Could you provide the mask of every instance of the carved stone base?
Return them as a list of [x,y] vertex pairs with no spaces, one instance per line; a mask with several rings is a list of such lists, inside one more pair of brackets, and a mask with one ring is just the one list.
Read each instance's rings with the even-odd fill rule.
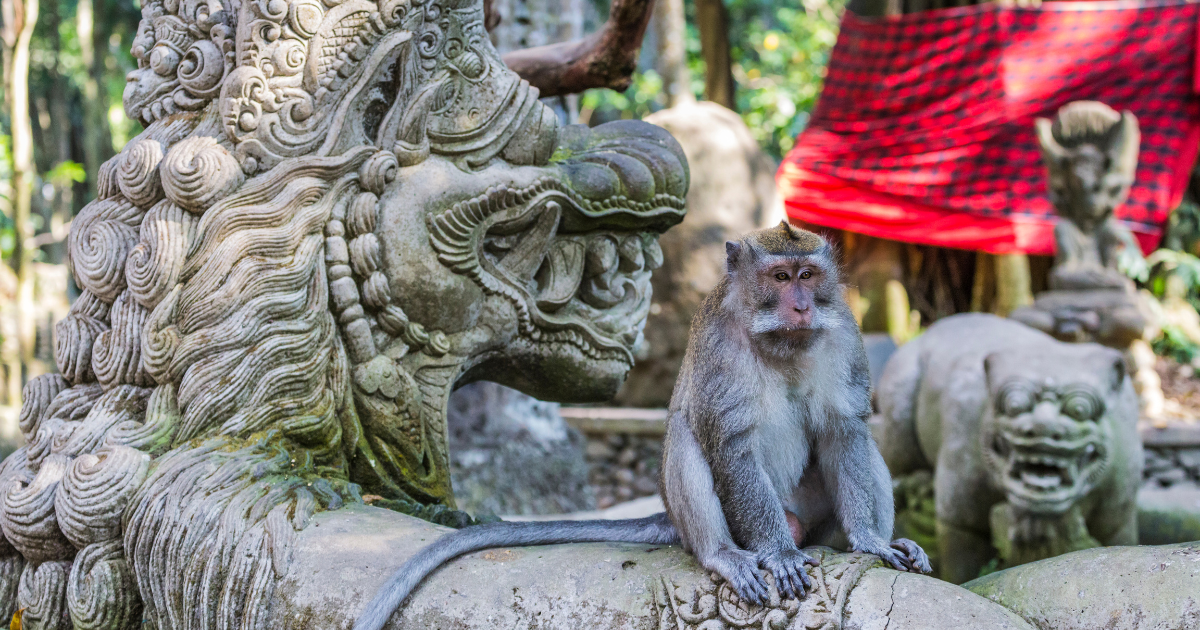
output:
[[[822,547],[809,550],[822,559],[822,566],[809,570],[816,589],[803,600],[781,600],[772,588],[772,604],[765,607],[743,605],[719,580],[715,582],[680,548],[625,544],[574,544],[539,547],[495,549],[465,556],[446,565],[427,579],[387,627],[396,630],[525,628],[558,629],[730,630],[744,628],[788,630],[891,628],[949,628],[1030,629],[1019,617],[959,587],[928,577],[882,568],[872,555],[836,553]],[[391,572],[415,552],[448,530],[389,511],[357,506],[320,514],[298,538],[290,571],[278,587],[269,627],[295,629],[345,628]]]
[[1124,290],[1100,289],[1096,290],[1074,290],[1046,291],[1036,296],[1034,305],[1014,310],[1010,317],[1067,342],[1093,342],[1124,350],[1135,340],[1140,338],[1147,323],[1139,303],[1138,295]]

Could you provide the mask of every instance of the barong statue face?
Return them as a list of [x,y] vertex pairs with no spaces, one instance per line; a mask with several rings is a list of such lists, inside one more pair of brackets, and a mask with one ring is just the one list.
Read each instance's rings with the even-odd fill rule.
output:
[[1053,121],[1042,118],[1036,119],[1036,131],[1048,173],[1048,190],[1051,201],[1061,216],[1077,224],[1084,233],[1090,233],[1095,226],[1112,216],[1114,209],[1124,202],[1134,181],[1140,142],[1137,118],[1129,111],[1118,113],[1102,103],[1090,101],[1076,101],[1061,108]]
[[1098,346],[1057,344],[1053,351],[1031,358],[1029,349],[996,352],[985,359],[989,398],[981,423],[982,454],[994,488],[1004,493],[1007,502],[1022,513],[1044,515],[1063,514],[1095,488],[1100,479],[1113,463],[1113,436],[1122,434],[1119,423],[1136,421],[1136,410],[1131,415],[1124,389],[1128,388],[1123,357],[1119,352]]

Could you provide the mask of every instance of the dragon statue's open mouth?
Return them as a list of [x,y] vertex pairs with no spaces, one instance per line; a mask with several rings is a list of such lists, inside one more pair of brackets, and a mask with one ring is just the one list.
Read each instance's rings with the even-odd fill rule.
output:
[[621,131],[631,123],[608,124],[594,129],[566,128],[555,160],[559,172],[520,189],[495,188],[427,218],[431,240],[440,260],[456,272],[472,277],[488,292],[508,297],[517,308],[520,333],[538,344],[569,344],[593,360],[614,360],[631,365],[650,304],[650,275],[663,262],[657,235],[683,218],[687,179],[668,176],[683,171],[684,159],[676,143],[663,131],[638,123],[638,135]]

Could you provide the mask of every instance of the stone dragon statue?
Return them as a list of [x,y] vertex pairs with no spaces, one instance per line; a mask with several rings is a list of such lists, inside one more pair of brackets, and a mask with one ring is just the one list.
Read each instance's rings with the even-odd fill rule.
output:
[[69,263],[82,293],[56,331],[57,374],[39,376],[27,384],[19,425],[27,444],[0,464],[0,615],[20,614],[24,628],[281,628],[270,619],[298,537],[323,513],[362,514],[364,494],[390,505],[455,507],[447,466],[444,407],[453,386],[486,377],[550,400],[604,400],[612,396],[628,371],[650,304],[649,275],[663,260],[656,236],[682,219],[689,174],[682,152],[666,131],[637,121],[564,128],[527,83],[505,67],[487,39],[481,0],[146,0],[132,53],[140,66],[128,76],[124,108],[146,128],[100,170],[98,198],[84,208],[71,227]]

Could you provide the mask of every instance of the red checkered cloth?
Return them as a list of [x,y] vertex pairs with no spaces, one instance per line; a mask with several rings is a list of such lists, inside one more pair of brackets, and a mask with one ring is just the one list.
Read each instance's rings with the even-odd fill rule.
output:
[[1141,151],[1135,184],[1128,201],[1116,211],[1149,250],[1158,243],[1167,213],[1180,202],[1200,145],[1200,104],[1194,84],[1200,5],[1177,2],[1117,2],[1050,2],[1037,9],[1004,9],[993,3],[880,19],[861,18],[847,12],[829,66],[825,85],[809,125],[781,165],[777,178],[790,216],[800,221],[896,240],[1001,253],[1053,254],[1054,211],[1046,196],[1045,172],[1034,133],[1034,117],[1052,117],[1060,106],[1075,100],[1096,100],[1137,115],[1141,131]]

